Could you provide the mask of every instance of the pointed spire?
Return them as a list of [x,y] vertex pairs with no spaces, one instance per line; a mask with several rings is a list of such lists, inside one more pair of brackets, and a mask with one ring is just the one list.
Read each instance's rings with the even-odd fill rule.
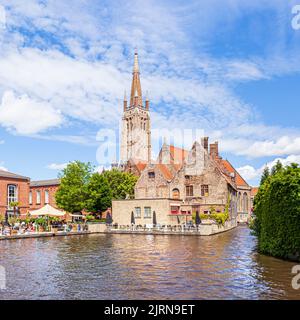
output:
[[135,50],[134,59],[133,75],[131,89],[130,106],[141,106],[143,105],[142,98],[142,93],[140,80],[140,76],[138,60],[138,54]]
[[149,99],[148,90],[146,93],[145,107],[148,111],[149,109],[150,103]]
[[123,108],[124,113],[127,109],[127,98],[126,89],[124,93]]
[[139,73],[139,67],[138,58],[138,54],[137,49],[135,49],[134,60],[133,74],[134,73]]

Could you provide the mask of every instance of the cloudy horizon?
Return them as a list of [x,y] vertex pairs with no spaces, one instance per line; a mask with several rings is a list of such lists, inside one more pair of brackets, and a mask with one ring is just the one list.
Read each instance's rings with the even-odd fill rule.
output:
[[292,28],[293,8],[298,1],[266,0],[243,1],[239,0],[209,1],[117,1],[73,0],[72,6],[58,1],[18,0],[0,0],[0,40],[1,44],[0,61],[0,168],[19,173],[38,179],[55,178],[58,172],[70,161],[78,160],[91,162],[100,167],[96,154],[100,143],[97,137],[98,131],[107,128],[118,128],[122,112],[122,101],[125,90],[130,91],[133,54],[136,47],[139,53],[143,96],[148,90],[150,99],[152,129],[200,129],[213,141],[218,139],[222,156],[230,161],[251,185],[257,185],[265,164],[271,165],[279,159],[285,164],[300,163],[299,93],[300,73],[300,31]]

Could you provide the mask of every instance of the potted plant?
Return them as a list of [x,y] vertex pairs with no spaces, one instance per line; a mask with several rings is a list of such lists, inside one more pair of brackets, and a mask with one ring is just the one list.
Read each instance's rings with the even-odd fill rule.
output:
[[47,230],[48,222],[48,221],[47,217],[41,217],[37,218],[35,222],[36,222],[36,223],[39,227],[39,232],[43,232]]

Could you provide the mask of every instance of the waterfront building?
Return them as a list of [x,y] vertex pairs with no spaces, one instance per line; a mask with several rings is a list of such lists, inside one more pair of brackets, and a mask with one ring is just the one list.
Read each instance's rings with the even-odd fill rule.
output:
[[149,102],[147,98],[143,107],[137,53],[135,52],[133,76],[129,109],[127,105],[127,100],[125,95],[123,107],[121,150],[121,163],[119,167],[123,170],[138,175],[139,179],[135,187],[135,198],[130,200],[113,201],[112,208],[114,223],[129,225],[133,211],[137,224],[151,224],[154,212],[159,224],[179,224],[193,219],[191,215],[197,211],[202,214],[224,212],[228,210],[231,219],[235,219],[239,222],[248,222],[251,212],[251,188],[248,184],[235,169],[228,160],[224,160],[220,155],[218,141],[209,145],[209,138],[205,137],[195,142],[190,150],[186,150],[164,143],[156,160],[151,160],[151,134]]
[[41,208],[48,204],[55,208],[57,208],[55,200],[55,194],[58,189],[60,185],[60,180],[58,179],[49,179],[51,180],[47,180],[31,181],[30,183],[29,200],[30,210],[36,210]]
[[[28,197],[30,185],[30,178],[17,174],[2,170],[0,170],[0,214],[3,218],[6,214],[9,217],[15,214],[19,216],[22,214],[26,214],[29,208],[29,199]],[[18,203],[18,206],[14,209],[11,205],[12,202]]]

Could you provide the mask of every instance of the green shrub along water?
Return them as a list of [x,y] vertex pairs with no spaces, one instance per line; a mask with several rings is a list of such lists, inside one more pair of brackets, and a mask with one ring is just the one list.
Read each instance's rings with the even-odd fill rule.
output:
[[263,177],[261,185],[254,201],[254,220],[250,225],[258,239],[258,250],[262,253],[281,258],[286,259],[300,260],[300,168],[295,163],[284,168],[279,163],[272,169],[272,173]]

